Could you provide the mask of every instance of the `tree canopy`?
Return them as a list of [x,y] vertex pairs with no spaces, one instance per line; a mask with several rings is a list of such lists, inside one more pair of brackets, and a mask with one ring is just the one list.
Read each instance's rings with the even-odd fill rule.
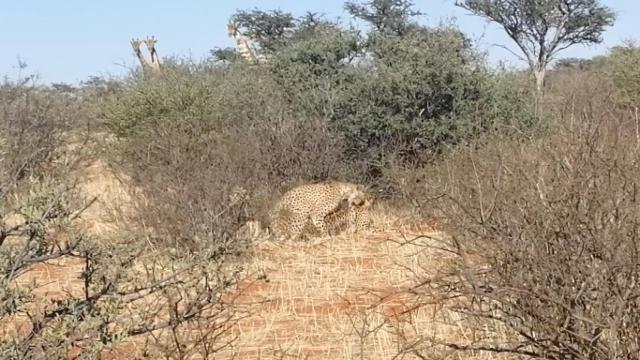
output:
[[423,14],[419,11],[415,10],[413,2],[408,0],[372,0],[364,3],[350,2],[345,3],[345,9],[354,17],[362,20],[372,25],[373,29],[377,32],[387,35],[402,35],[415,25],[411,18]]
[[615,13],[609,8],[600,4],[600,0],[457,0],[456,5],[501,26],[509,37],[516,43],[522,55],[514,54],[526,61],[536,77],[537,90],[541,93],[546,68],[555,58],[558,53],[567,48],[579,44],[590,44],[602,42],[602,33],[615,22]]

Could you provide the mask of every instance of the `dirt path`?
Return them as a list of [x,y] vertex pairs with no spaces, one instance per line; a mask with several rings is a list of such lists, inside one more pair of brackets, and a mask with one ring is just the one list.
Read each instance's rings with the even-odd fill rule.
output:
[[[443,235],[428,229],[404,232],[395,231],[320,239],[311,243],[278,243],[266,242],[258,245],[249,271],[257,275],[239,285],[237,291],[243,295],[233,300],[233,304],[246,315],[233,330],[238,339],[226,355],[234,355],[241,359],[276,359],[283,358],[302,359],[391,359],[401,351],[398,346],[406,345],[422,336],[447,337],[458,330],[452,325],[451,314],[425,302],[430,300],[418,297],[412,290],[425,270],[434,271],[447,264],[446,254],[424,245],[432,244]],[[422,234],[429,234],[432,238],[423,237],[408,245],[407,241]]]

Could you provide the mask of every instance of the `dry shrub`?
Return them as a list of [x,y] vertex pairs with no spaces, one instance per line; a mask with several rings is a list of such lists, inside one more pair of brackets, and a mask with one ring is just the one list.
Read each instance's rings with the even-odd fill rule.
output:
[[3,194],[7,192],[22,179],[34,174],[38,166],[49,160],[60,143],[63,132],[81,123],[86,123],[88,117],[82,100],[38,85],[36,77],[30,76],[18,79],[14,82],[6,80],[0,85],[0,160],[2,164],[0,171],[0,182],[4,187]]
[[[609,112],[613,111],[617,113],[620,109],[616,104],[620,103],[617,92],[610,78],[600,70],[580,69],[569,69],[554,70],[549,75],[548,89],[545,97],[546,108],[549,113],[548,118],[555,122],[563,122],[569,126],[575,124],[578,120],[578,116],[600,116],[615,117]],[[585,111],[597,111],[588,115],[584,114]]]
[[481,146],[457,150],[426,171],[424,187],[412,186],[412,196],[435,207],[432,212],[447,218],[452,249],[459,255],[458,269],[440,285],[453,296],[464,298],[458,310],[471,319],[479,320],[482,327],[495,322],[505,325],[512,333],[514,340],[497,342],[485,338],[447,344],[457,349],[505,352],[551,359],[638,359],[640,352],[640,282],[640,259],[639,255],[640,207],[638,193],[640,174],[640,143],[636,137],[637,122],[604,97],[568,102],[558,121],[530,137],[506,138],[498,136],[487,138]]
[[118,347],[129,337],[150,335],[146,343],[136,346],[142,352],[154,351],[168,358],[210,357],[230,340],[220,340],[223,330],[234,317],[234,313],[219,303],[222,292],[234,283],[236,272],[213,248],[196,254],[151,252],[144,239],[127,239],[123,241],[87,235],[77,221],[94,202],[84,198],[69,175],[94,149],[87,149],[78,134],[84,134],[84,125],[92,121],[95,102],[91,91],[72,92],[37,86],[31,77],[14,83],[6,81],[0,88],[0,259],[0,359],[97,358],[106,351]]
[[[141,211],[145,223],[157,230],[156,244],[175,246],[185,245],[190,248],[213,247],[236,253],[246,245],[233,242],[231,234],[249,219],[261,220],[263,211],[283,187],[297,182],[348,177],[352,172],[345,158],[342,138],[331,129],[326,119],[293,112],[282,96],[280,88],[264,75],[263,70],[239,64],[230,68],[189,71],[181,67],[169,72],[166,78],[135,82],[106,109],[107,123],[122,136],[117,145],[118,162],[143,190],[148,201]],[[136,117],[133,123],[130,116]]]

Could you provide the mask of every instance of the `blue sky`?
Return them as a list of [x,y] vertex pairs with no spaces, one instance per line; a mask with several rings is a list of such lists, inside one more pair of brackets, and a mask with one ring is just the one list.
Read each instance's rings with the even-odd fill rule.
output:
[[[226,32],[226,22],[236,9],[279,9],[301,15],[307,10],[326,14],[330,18],[341,18],[346,21],[351,21],[343,10],[344,0],[305,1],[283,0],[238,0],[234,1],[198,0],[167,1],[131,0],[92,1],[86,0],[2,0],[0,11],[0,76],[16,77],[18,58],[28,63],[28,72],[39,74],[43,82],[76,82],[87,79],[91,75],[116,76],[126,73],[127,69],[137,65],[129,44],[130,38],[154,35],[159,39],[157,47],[161,56],[176,55],[189,55],[197,59],[206,57],[211,48],[233,45]],[[420,21],[429,25],[453,18],[463,31],[476,40],[481,48],[488,51],[492,62],[504,60],[513,65],[519,64],[509,53],[491,44],[510,44],[497,26],[491,25],[453,5],[454,0],[415,0],[416,7],[427,14]],[[640,0],[603,0],[603,3],[613,8],[618,14],[616,25],[605,34],[605,40],[602,45],[586,47],[578,46],[564,52],[563,56],[586,57],[601,53],[627,39],[639,39],[637,19],[640,14]]]

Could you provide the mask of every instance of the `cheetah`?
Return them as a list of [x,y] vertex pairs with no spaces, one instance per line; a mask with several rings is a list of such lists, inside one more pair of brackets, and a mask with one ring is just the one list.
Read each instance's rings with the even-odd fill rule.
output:
[[278,202],[273,206],[268,215],[270,232],[278,238],[299,238],[309,232],[310,228],[313,228],[314,235],[327,234],[327,227],[324,218],[341,207],[360,206],[364,204],[367,198],[365,193],[360,186],[352,183],[332,181],[300,185],[284,193]]
[[375,202],[375,198],[367,193],[362,204],[358,205],[349,206],[346,200],[342,201],[338,208],[326,216],[324,220],[327,227],[328,234],[333,236],[343,232],[359,232],[364,231],[370,228],[372,224],[371,209]]

